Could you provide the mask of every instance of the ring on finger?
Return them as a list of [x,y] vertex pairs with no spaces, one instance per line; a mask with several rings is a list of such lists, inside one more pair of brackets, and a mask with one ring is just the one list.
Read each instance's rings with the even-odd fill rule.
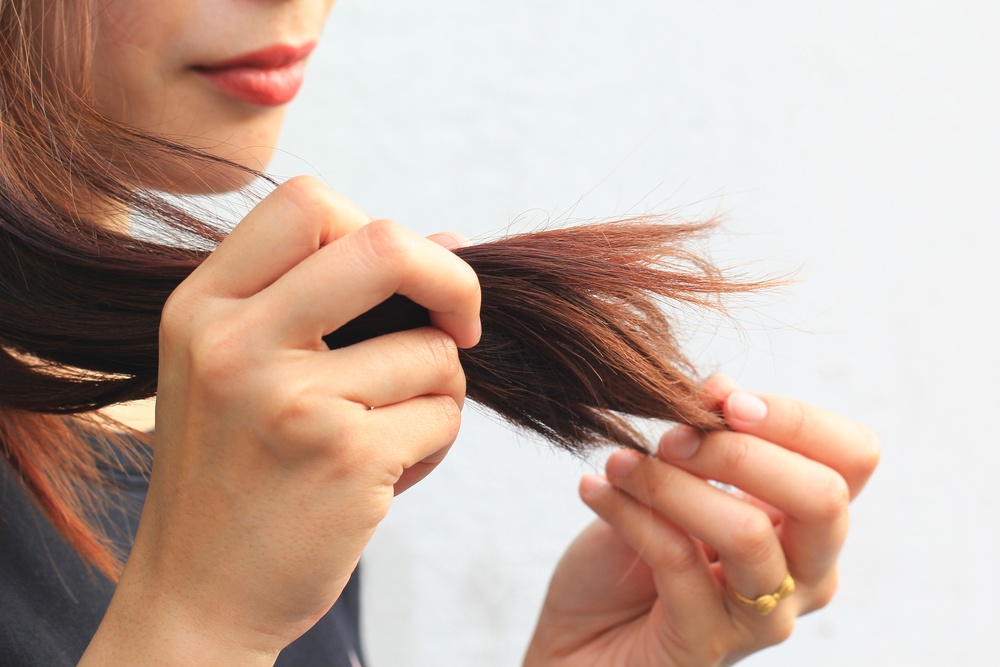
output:
[[795,583],[793,578],[790,573],[786,573],[785,577],[775,592],[770,594],[765,594],[753,599],[745,597],[729,586],[729,591],[739,602],[752,608],[758,615],[765,616],[773,612],[779,602],[793,594],[795,590]]

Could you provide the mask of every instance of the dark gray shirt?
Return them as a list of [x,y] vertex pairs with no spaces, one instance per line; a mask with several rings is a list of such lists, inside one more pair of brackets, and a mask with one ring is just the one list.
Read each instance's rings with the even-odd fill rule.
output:
[[[0,667],[59,667],[76,665],[101,621],[114,591],[114,584],[86,564],[62,538],[26,494],[16,474],[7,461],[0,457]],[[282,667],[357,667],[361,665],[358,620],[359,603],[358,576],[355,572],[337,603],[313,628],[283,651],[275,664]],[[122,508],[109,513],[107,529],[126,553],[132,541],[149,481],[137,470],[124,463],[121,468],[105,470],[109,480],[122,494]]]

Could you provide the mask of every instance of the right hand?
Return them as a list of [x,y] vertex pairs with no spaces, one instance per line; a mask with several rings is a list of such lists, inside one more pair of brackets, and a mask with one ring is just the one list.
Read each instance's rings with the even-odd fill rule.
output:
[[[119,659],[152,658],[151,645],[178,657],[265,664],[323,615],[338,598],[371,535],[388,510],[393,495],[426,475],[442,458],[457,435],[466,385],[456,348],[474,346],[480,337],[478,280],[471,268],[442,246],[386,221],[374,221],[315,180],[301,177],[285,183],[260,203],[219,247],[172,295],[163,310],[154,462],[150,488],[135,544],[101,633],[140,643],[153,635],[142,652],[113,654]],[[431,327],[391,334],[331,352],[321,338],[395,293],[404,295],[431,311]]]

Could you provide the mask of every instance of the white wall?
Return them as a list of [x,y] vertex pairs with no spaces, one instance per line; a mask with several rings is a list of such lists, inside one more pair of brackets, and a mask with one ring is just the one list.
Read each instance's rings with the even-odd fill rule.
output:
[[[292,109],[275,174],[316,173],[375,215],[394,218],[425,234],[451,228],[475,237],[560,220],[679,209],[689,215],[725,211],[730,222],[715,254],[722,263],[745,262],[780,272],[799,269],[800,283],[738,315],[746,330],[699,337],[691,346],[704,368],[726,371],[752,389],[789,393],[872,425],[884,439],[884,463],[856,507],[843,566],[842,592],[829,608],[802,621],[792,641],[745,662],[749,665],[991,665],[1000,594],[1000,499],[992,483],[1000,464],[994,421],[1000,401],[997,331],[1000,165],[999,4],[986,0],[665,2],[661,0],[508,0],[502,3],[465,0],[339,0],[299,101]],[[373,666],[517,665],[553,564],[570,538],[590,519],[575,494],[576,477],[591,467],[526,440],[472,411],[456,448],[432,478],[399,499],[366,554],[366,637]]]

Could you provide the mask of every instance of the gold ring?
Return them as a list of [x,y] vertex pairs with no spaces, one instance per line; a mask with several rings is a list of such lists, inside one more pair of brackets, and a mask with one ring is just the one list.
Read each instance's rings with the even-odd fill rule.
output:
[[785,577],[778,588],[774,593],[762,595],[754,599],[747,598],[734,590],[730,587],[731,594],[740,602],[748,606],[753,608],[756,613],[762,616],[770,614],[775,608],[780,600],[788,597],[794,593],[795,589],[795,583],[790,573],[786,573]]

